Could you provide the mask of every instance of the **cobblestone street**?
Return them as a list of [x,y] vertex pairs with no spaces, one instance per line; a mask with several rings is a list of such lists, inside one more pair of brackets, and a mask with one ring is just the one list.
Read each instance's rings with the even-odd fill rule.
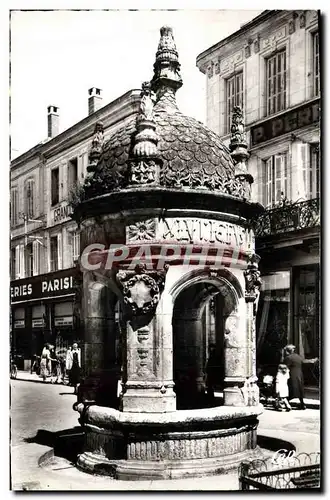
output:
[[[12,489],[17,490],[25,489],[38,490],[146,490],[214,490],[227,490],[238,489],[238,478],[236,472],[220,476],[206,477],[193,480],[188,479],[165,481],[117,481],[106,477],[92,476],[77,470],[74,466],[64,459],[59,458],[54,464],[46,467],[39,467],[38,462],[44,454],[51,451],[50,442],[35,439],[39,430],[39,435],[51,437],[53,433],[78,426],[78,414],[71,409],[76,398],[68,386],[37,383],[21,380],[11,381],[11,461]],[[282,413],[266,410],[260,418],[259,435],[272,437],[293,443],[299,452],[303,451],[307,452],[318,451],[320,447],[319,430],[319,410],[308,409],[304,411],[293,411],[289,413]]]

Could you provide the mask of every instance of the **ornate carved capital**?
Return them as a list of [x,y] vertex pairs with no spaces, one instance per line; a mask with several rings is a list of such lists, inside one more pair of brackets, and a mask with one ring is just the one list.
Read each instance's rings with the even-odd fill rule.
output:
[[146,264],[137,264],[134,271],[119,271],[116,276],[122,292],[124,302],[128,308],[129,314],[132,317],[142,316],[147,314],[154,313],[159,301],[162,292],[164,288],[167,268],[163,271],[146,271]]
[[260,278],[260,272],[258,268],[258,264],[260,260],[260,258],[257,254],[253,254],[250,259],[247,269],[244,273],[245,281],[245,297],[246,301],[255,302],[259,296],[261,286],[262,282]]

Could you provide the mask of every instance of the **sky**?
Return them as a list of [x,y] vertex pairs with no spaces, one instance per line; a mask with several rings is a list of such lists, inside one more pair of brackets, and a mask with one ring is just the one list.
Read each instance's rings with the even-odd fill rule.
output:
[[87,116],[88,112],[88,88],[95,87],[102,89],[103,106],[132,89],[140,88],[142,82],[152,79],[154,61],[160,35],[160,26],[172,25],[180,60],[183,86],[178,92],[177,101],[181,112],[204,122],[206,118],[206,76],[201,73],[196,66],[197,55],[237,30],[244,24],[259,14],[262,10],[133,10],[94,10],[12,11],[10,27],[11,40],[10,62],[11,94],[11,158],[13,159],[47,138],[47,106],[52,105],[59,106],[60,122],[60,133]]

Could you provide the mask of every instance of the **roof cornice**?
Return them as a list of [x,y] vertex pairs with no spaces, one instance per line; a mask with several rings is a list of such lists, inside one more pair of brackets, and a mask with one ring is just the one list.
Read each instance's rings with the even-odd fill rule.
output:
[[249,31],[254,27],[259,25],[264,22],[275,14],[282,12],[286,12],[288,11],[274,10],[266,10],[245,24],[238,30],[233,33],[227,37],[221,40],[216,44],[210,47],[198,55],[196,59],[196,64],[203,73],[202,61],[212,54]]

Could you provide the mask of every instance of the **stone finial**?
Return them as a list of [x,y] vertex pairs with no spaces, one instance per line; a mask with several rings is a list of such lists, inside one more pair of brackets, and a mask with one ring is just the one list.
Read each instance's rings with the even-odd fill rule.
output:
[[154,64],[154,75],[151,82],[152,88],[156,92],[163,87],[172,89],[174,92],[182,86],[183,82],[180,73],[180,65],[172,28],[164,25],[160,30],[160,35],[161,35],[156,56],[156,60]]
[[134,139],[133,154],[133,158],[154,158],[157,154],[157,148],[158,138],[156,132],[156,124],[153,115],[153,93],[149,82],[144,82],[142,85],[140,109],[137,119],[137,133]]
[[91,172],[95,171],[96,166],[100,157],[104,140],[104,127],[102,122],[96,122],[94,130],[94,135],[92,140],[92,144],[89,153],[89,164],[86,171]]
[[233,107],[231,131],[230,147],[231,155],[235,163],[235,177],[240,182],[245,193],[245,198],[249,199],[250,197],[251,185],[253,181],[252,175],[248,172],[246,163],[249,157],[248,147],[244,123],[243,110],[238,106]]
[[154,95],[149,82],[144,82],[142,86],[140,108],[136,123],[137,132],[133,140],[134,144],[130,158],[130,184],[144,184],[153,183],[157,180],[158,174],[157,164],[161,161],[159,157],[157,148],[158,138],[156,131],[156,125],[153,112],[154,102]]

